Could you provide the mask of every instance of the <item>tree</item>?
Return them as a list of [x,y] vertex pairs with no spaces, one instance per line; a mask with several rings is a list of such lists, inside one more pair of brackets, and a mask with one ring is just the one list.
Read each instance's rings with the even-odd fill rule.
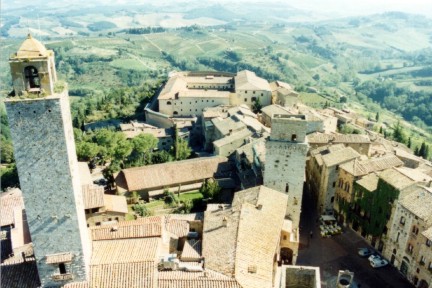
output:
[[174,194],[175,193],[171,192],[167,189],[165,189],[163,193],[164,197],[164,203],[171,206],[177,204],[177,199]]
[[221,188],[218,184],[218,182],[213,179],[206,179],[199,190],[199,191],[203,196],[205,198],[210,199],[213,201],[215,201],[219,199]]
[[177,150],[176,148],[177,155],[177,159],[175,160],[184,160],[188,158],[191,154],[192,151],[190,147],[189,146],[187,141],[183,139],[179,139],[177,142]]
[[411,137],[409,137],[408,140],[407,147],[410,148],[411,148],[412,142],[411,141]]
[[375,118],[376,122],[378,122],[380,118],[380,116],[379,112],[377,112]]
[[152,163],[154,164],[165,163],[171,161],[171,156],[167,151],[163,150],[161,151],[159,151],[152,154]]
[[190,199],[186,199],[182,201],[180,206],[176,208],[173,212],[179,214],[185,214],[190,213],[190,212],[193,207],[193,203]]
[[121,170],[121,166],[119,162],[115,161],[112,161],[109,166],[104,169],[103,169],[102,173],[105,179],[106,178],[108,182],[108,184],[112,187],[114,184],[115,180],[113,175]]
[[150,134],[140,134],[132,139],[133,148],[134,154],[138,155],[137,156],[137,157],[141,158],[142,163],[147,164],[151,163],[152,159],[152,155],[151,154],[153,150],[157,147],[158,139],[154,136]]
[[400,121],[399,120],[395,126],[394,125],[393,131],[393,135],[392,135],[394,140],[401,143],[405,143],[406,139],[405,134],[403,128],[400,123]]
[[81,141],[83,142],[77,142],[76,145],[76,150],[77,156],[80,161],[89,161],[95,157],[96,157],[99,152],[99,146],[95,143]]
[[258,113],[261,112],[262,106],[261,101],[260,103],[260,98],[256,98],[256,99],[253,104],[252,107],[252,109],[254,113]]
[[151,213],[147,207],[143,204],[136,204],[132,206],[133,209],[136,213],[137,214],[142,217],[150,216],[151,214]]
[[418,156],[423,157],[425,159],[427,159],[427,150],[428,150],[427,146],[425,142],[423,142],[420,147],[419,151],[418,152]]
[[19,179],[17,169],[15,164],[13,164],[6,168],[1,168],[0,172],[1,186],[4,191],[5,188],[12,187],[20,187]]

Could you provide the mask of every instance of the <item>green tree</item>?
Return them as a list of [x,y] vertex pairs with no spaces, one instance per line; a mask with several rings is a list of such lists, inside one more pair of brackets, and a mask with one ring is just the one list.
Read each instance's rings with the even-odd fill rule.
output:
[[376,123],[377,122],[378,122],[380,118],[380,115],[378,111],[375,116]]
[[17,169],[15,164],[13,164],[8,167],[4,168],[1,168],[0,173],[0,177],[2,190],[4,190],[9,187],[20,187],[19,179]]
[[256,99],[253,104],[252,107],[252,109],[254,113],[258,113],[261,112],[262,106],[260,99],[261,98],[256,98]]
[[76,150],[77,156],[80,161],[89,161],[99,154],[99,150],[100,152],[99,146],[95,143],[81,141],[83,142],[76,142]]
[[176,203],[178,202],[176,197],[173,192],[171,192],[167,189],[165,189],[163,193],[164,199],[164,203],[171,206],[178,204]]
[[171,161],[171,156],[167,151],[163,150],[162,151],[158,151],[153,153],[152,156],[152,163],[154,164],[165,163]]
[[199,190],[199,191],[203,196],[204,198],[211,199],[211,201],[215,201],[219,200],[219,198],[221,190],[220,185],[219,187],[218,182],[213,179],[206,179]]
[[177,154],[177,159],[175,160],[184,160],[188,158],[191,154],[192,150],[189,146],[187,141],[183,139],[180,138],[177,142],[177,150],[176,148]]
[[184,199],[180,204],[173,212],[177,214],[185,214],[190,213],[193,207],[193,202],[189,199]]
[[1,150],[0,148],[1,156],[1,163],[10,163],[14,162],[13,147],[12,143],[9,139],[8,141],[4,135],[1,135]]
[[121,166],[119,162],[115,161],[112,161],[109,166],[102,170],[103,177],[104,176],[107,180],[109,185],[112,187],[115,181],[114,177],[113,175],[121,170]]
[[409,137],[408,140],[407,147],[410,148],[411,148],[412,142],[411,141],[411,137]]
[[401,143],[405,143],[406,139],[405,133],[403,128],[400,123],[400,121],[398,121],[396,125],[393,128],[393,134],[392,136],[394,140]]
[[138,156],[137,157],[141,158],[142,163],[146,164],[151,163],[152,159],[152,151],[157,147],[158,139],[154,136],[150,134],[140,134],[132,139],[133,148],[134,154]]
[[132,207],[136,214],[137,214],[142,217],[150,216],[151,214],[148,208],[143,204],[134,204]]

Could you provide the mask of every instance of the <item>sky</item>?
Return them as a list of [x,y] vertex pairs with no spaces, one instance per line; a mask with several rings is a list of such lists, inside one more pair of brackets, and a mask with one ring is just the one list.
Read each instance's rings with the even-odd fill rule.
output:
[[[299,9],[311,11],[317,14],[332,15],[336,17],[364,15],[389,11],[401,11],[405,12],[425,15],[432,18],[432,0],[269,0],[210,0],[203,2],[196,0],[104,0],[34,0],[29,3],[36,5],[41,5],[49,3],[54,3],[59,6],[63,4],[73,7],[80,3],[99,5],[119,5],[129,3],[141,4],[150,3],[153,5],[165,5],[174,6],[183,3],[182,8],[185,2],[207,3],[211,2],[226,5],[233,3],[248,3],[252,2],[261,3],[268,5],[289,5]],[[25,7],[29,2],[28,0],[0,0],[3,8],[4,9],[12,8],[18,6]]]

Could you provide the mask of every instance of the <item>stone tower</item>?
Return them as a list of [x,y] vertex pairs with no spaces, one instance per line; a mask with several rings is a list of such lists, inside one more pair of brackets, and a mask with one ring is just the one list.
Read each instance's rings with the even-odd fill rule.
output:
[[266,143],[266,149],[264,177],[264,184],[265,186],[287,194],[288,198],[286,214],[286,219],[288,223],[286,226],[290,228],[288,232],[290,245],[287,246],[293,251],[292,263],[295,263],[299,242],[299,227],[303,190],[303,186],[305,178],[305,173],[306,157],[309,146],[306,142],[307,123],[305,115],[287,115],[275,114],[272,119],[272,127],[270,136]]
[[58,85],[54,63],[54,53],[29,35],[15,55],[11,56],[10,61],[14,90],[5,102],[14,149],[14,153],[23,196],[40,279],[43,287],[59,287],[70,281],[83,281],[87,279],[90,256],[90,245],[85,218],[81,186],[79,175],[67,89],[65,84]]

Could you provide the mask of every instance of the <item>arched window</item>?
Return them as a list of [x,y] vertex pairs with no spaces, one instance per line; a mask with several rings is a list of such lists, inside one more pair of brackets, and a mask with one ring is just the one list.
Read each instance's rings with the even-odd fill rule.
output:
[[167,105],[171,105],[171,101],[167,101]]
[[175,111],[174,110],[173,115],[178,115],[178,113],[179,112]]
[[40,81],[38,71],[34,66],[28,66],[24,68],[24,74],[26,79],[27,87],[31,89],[32,88],[40,88]]

